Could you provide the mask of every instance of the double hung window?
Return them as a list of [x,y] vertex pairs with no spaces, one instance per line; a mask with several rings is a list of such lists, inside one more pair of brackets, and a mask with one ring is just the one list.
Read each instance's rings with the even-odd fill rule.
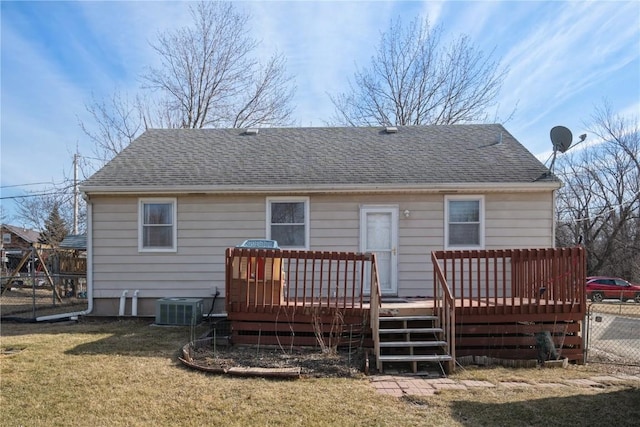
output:
[[484,199],[480,196],[447,196],[445,199],[445,247],[448,249],[478,249],[484,247]]
[[141,199],[139,203],[139,251],[162,251],[169,252],[176,251],[176,199],[166,199]]
[[308,207],[309,203],[308,198],[267,198],[267,239],[276,240],[280,248],[308,249],[309,241],[309,211]]

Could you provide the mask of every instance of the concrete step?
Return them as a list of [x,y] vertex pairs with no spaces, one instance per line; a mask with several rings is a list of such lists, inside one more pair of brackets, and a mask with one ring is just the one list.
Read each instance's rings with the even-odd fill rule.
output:
[[447,343],[446,341],[391,341],[387,342],[379,342],[380,347],[391,348],[398,348],[421,347],[446,347]]

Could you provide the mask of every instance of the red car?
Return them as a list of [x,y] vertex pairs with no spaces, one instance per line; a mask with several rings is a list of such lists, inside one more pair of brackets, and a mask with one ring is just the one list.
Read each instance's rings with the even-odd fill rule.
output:
[[611,277],[591,276],[593,277],[587,277],[586,290],[587,297],[593,302],[600,302],[604,299],[617,299],[623,301],[632,300],[640,304],[640,286],[632,284],[625,280],[619,278]]

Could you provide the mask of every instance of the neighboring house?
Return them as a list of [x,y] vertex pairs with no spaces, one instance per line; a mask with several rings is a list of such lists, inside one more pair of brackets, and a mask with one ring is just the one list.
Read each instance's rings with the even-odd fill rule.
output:
[[126,292],[138,295],[138,315],[153,315],[156,299],[167,297],[198,297],[210,306],[216,290],[224,292],[225,249],[252,238],[276,239],[281,248],[341,251],[373,251],[377,252],[382,292],[388,297],[424,296],[424,289],[434,289],[430,251],[446,249],[482,249],[554,247],[554,193],[561,183],[500,124],[403,127],[335,128],[195,129],[148,130],[80,186],[88,201],[88,236],[89,282],[93,287],[94,315],[117,315],[119,298]]
[[[0,228],[0,232],[2,236],[2,268],[3,276],[12,272],[17,267],[24,255],[26,250],[30,250],[32,246],[38,242],[40,235],[38,231],[6,224],[1,224]],[[25,272],[29,269],[26,263],[21,270]]]

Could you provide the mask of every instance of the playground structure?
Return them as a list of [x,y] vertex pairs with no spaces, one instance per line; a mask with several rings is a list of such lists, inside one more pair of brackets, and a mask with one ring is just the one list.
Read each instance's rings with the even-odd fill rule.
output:
[[56,307],[63,307],[86,298],[86,273],[87,269],[86,254],[85,250],[52,248],[46,245],[34,245],[17,253],[13,251],[10,258],[6,254],[2,254],[1,279],[2,316],[18,314],[24,315],[31,312],[35,318],[37,312]]

